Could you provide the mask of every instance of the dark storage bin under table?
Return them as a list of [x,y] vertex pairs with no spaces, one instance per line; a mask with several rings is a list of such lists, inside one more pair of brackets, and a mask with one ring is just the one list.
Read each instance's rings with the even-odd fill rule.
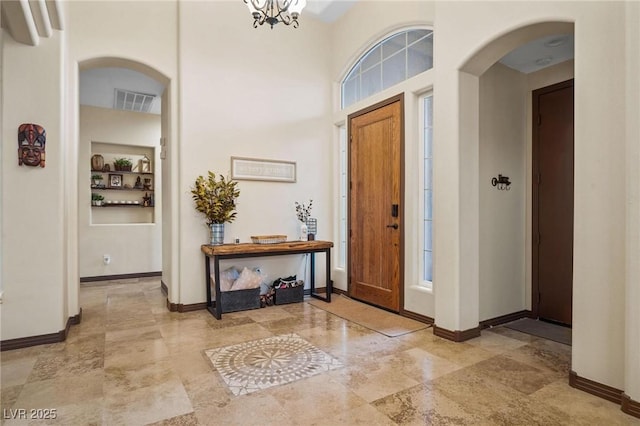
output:
[[224,313],[240,311],[260,308],[260,288],[254,288],[252,289],[237,290],[225,291],[220,293],[222,313]]
[[302,302],[304,294],[304,285],[298,285],[300,286],[285,288],[276,288],[274,298],[274,304],[277,305]]

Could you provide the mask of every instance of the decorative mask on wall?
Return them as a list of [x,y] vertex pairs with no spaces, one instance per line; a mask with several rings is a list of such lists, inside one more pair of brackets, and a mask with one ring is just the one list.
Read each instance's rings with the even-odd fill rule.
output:
[[46,133],[45,129],[39,125],[31,123],[20,124],[18,131],[18,145],[19,165],[26,165],[36,167],[36,166],[45,167],[45,155]]

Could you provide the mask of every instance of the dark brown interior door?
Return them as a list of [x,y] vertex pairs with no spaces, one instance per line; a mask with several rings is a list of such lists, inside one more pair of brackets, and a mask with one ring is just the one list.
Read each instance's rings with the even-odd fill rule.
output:
[[533,269],[532,273],[533,311],[539,318],[570,325],[572,321],[573,233],[574,177],[574,91],[573,80],[565,82],[534,91],[533,96],[533,241]]
[[403,230],[401,190],[402,182],[402,128],[403,122],[402,107],[403,99],[401,95],[349,116],[349,180],[350,184],[349,199],[349,292],[350,296],[393,311],[399,311],[402,274],[401,261],[402,234]]

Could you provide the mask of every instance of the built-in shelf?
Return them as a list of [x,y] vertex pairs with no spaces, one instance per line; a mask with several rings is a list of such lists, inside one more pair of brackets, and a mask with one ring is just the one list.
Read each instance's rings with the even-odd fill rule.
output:
[[106,204],[98,206],[91,206],[94,207],[100,207],[98,208],[107,207],[129,207],[148,208],[152,208],[155,206],[145,206],[138,204],[115,204],[111,203],[113,204]]
[[[91,180],[88,184],[91,195],[91,207],[97,207],[91,209],[90,219],[92,224],[154,223],[156,211],[155,206],[155,198],[160,192],[155,190],[155,171],[150,160],[155,158],[155,152],[153,147],[110,144],[98,142],[92,142],[91,156],[90,175]],[[133,165],[127,170],[116,170],[115,161],[122,158],[129,159]],[[99,179],[92,179],[95,175]]]
[[100,173],[107,174],[128,174],[149,175],[153,175],[153,172],[148,172],[130,171],[126,171],[112,170],[108,171],[100,170],[91,170],[91,173],[94,174]]
[[130,188],[110,187],[96,187],[92,186],[91,189],[94,190],[104,190],[125,191],[130,191],[147,192],[151,192],[155,191],[153,189],[135,188]]

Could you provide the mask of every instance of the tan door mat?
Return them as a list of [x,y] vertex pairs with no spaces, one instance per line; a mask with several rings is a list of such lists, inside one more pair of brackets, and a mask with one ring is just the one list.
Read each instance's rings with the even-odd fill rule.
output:
[[313,299],[308,299],[307,303],[362,326],[390,337],[395,337],[410,333],[430,327],[430,325],[383,310],[357,301],[341,295],[337,297],[333,297],[331,303],[327,303],[321,300]]

